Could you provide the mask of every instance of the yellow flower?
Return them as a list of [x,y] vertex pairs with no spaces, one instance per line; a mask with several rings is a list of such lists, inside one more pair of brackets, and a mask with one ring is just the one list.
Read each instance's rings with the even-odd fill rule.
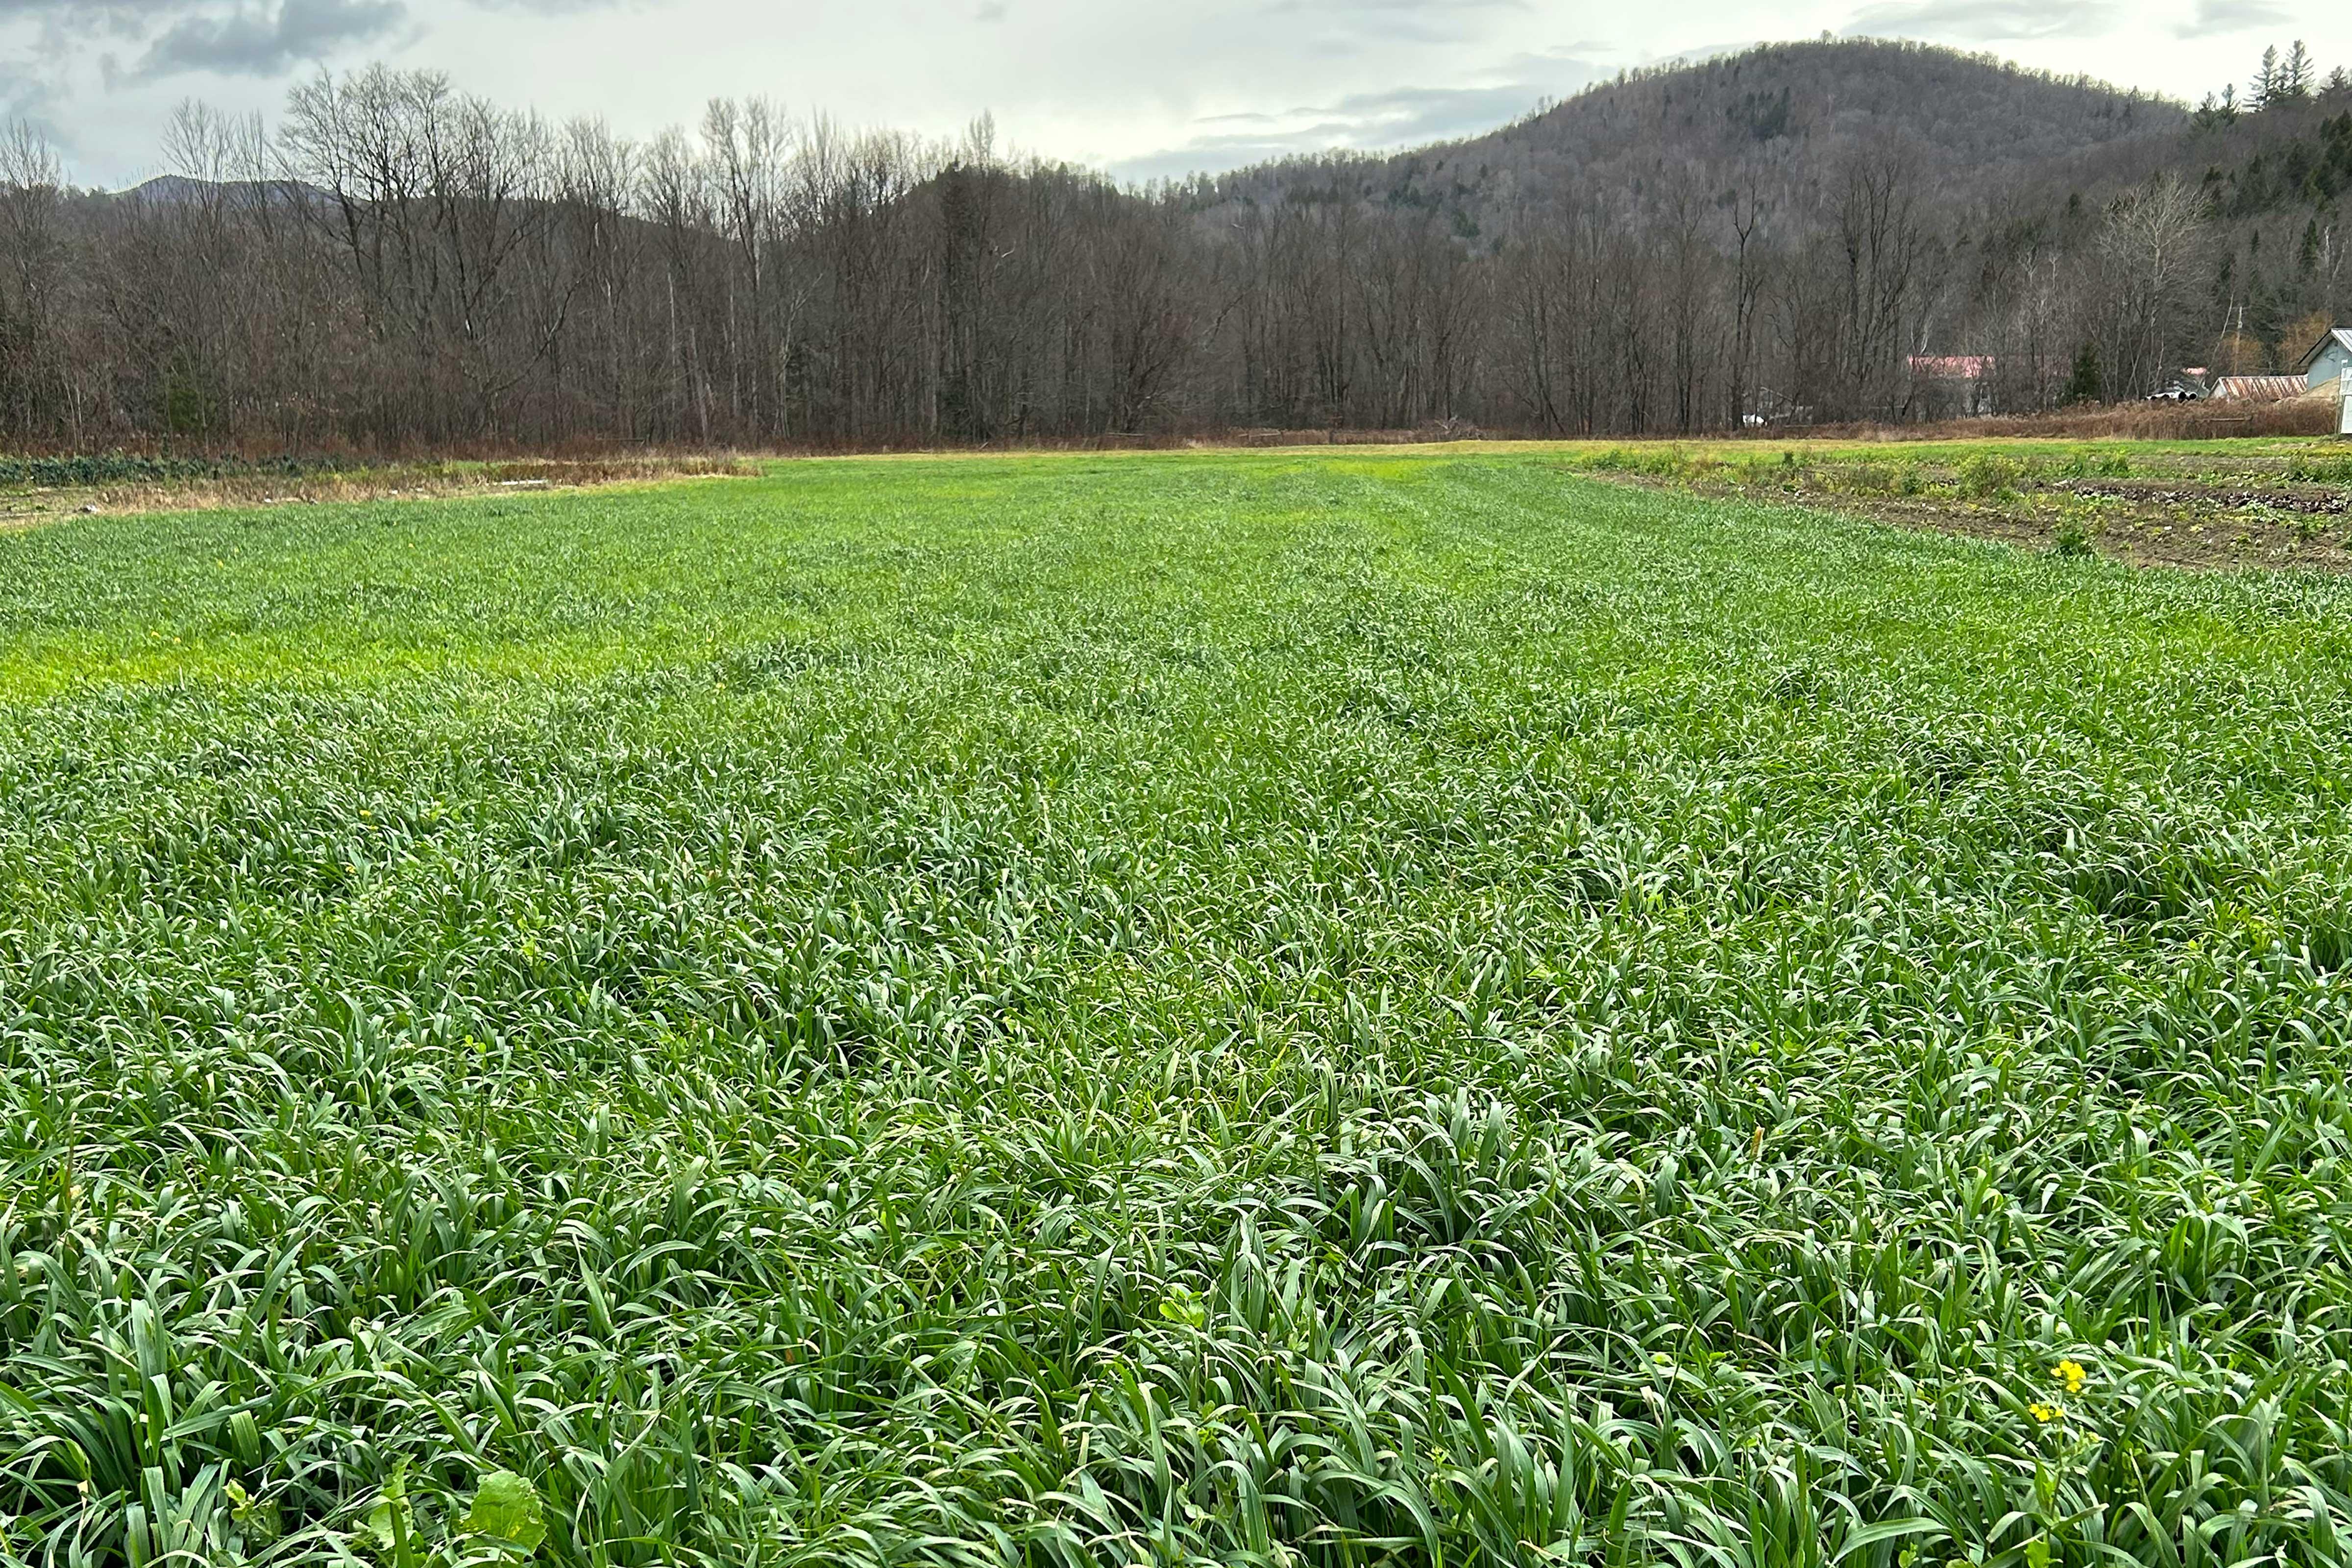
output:
[[2029,1406],[2029,1412],[2038,1422],[2045,1424],[2062,1419],[2063,1415],[2063,1408],[2052,1405],[2037,1402]]
[[2084,1391],[2087,1381],[2087,1372],[2077,1361],[2068,1358],[2060,1360],[2053,1370],[2053,1376],[2065,1384],[2068,1393],[2078,1394]]

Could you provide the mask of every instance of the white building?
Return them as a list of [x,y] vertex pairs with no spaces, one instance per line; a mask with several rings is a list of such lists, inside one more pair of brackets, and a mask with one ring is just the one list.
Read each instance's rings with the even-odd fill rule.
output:
[[2305,390],[2315,390],[2339,380],[2347,369],[2352,369],[2352,328],[2339,327],[2334,329],[2305,354],[2297,368],[2303,372]]

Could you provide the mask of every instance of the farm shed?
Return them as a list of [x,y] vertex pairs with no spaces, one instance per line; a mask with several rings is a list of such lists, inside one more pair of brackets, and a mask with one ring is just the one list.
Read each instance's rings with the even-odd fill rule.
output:
[[2314,390],[2338,381],[2347,368],[2352,368],[2352,329],[2339,326],[2332,330],[2307,352],[2298,364],[2305,389]]

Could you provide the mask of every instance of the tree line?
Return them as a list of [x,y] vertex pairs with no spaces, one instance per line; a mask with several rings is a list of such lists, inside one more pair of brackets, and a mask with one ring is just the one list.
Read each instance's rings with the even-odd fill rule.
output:
[[[376,68],[297,87],[278,126],[186,106],[166,133],[168,175],[123,195],[73,190],[51,148],[22,126],[0,141],[0,429],[18,444],[411,447],[467,443],[816,445],[1010,442],[1165,431],[1462,426],[1564,434],[1696,432],[1768,421],[1902,419],[2141,395],[2179,363],[2214,357],[2217,268],[2239,266],[2242,240],[2210,186],[2173,167],[2009,222],[1941,200],[1930,150],[1894,135],[1660,162],[1637,179],[1526,181],[1467,222],[1461,208],[1382,191],[1364,160],[1302,161],[1255,184],[1213,179],[1134,189],[1073,167],[1003,154],[986,121],[952,143],[789,118],[763,100],[712,102],[698,126],[634,143],[593,121],[562,124],[457,91],[437,74]],[[2333,227],[2298,284],[2315,321],[2341,302]],[[1926,355],[1989,360],[1973,387]],[[2295,102],[2329,98],[2273,61]]]

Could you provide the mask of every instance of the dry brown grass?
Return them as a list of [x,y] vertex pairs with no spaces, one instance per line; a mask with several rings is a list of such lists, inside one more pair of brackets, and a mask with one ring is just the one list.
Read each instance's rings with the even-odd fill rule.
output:
[[757,463],[738,454],[632,454],[588,458],[400,462],[293,477],[260,475],[19,492],[0,498],[0,529],[26,527],[57,516],[78,512],[117,513],[197,510],[277,505],[331,504],[397,498],[421,499],[707,478],[751,477],[760,472]]
[[2306,397],[2273,403],[2137,404],[2072,408],[2042,414],[1989,416],[1911,425],[1865,424],[1772,428],[1752,433],[1760,439],[1811,438],[1901,441],[2015,438],[2169,440],[2262,437],[2326,436],[2336,432],[2337,405],[2333,397]]
[[[2071,408],[2046,413],[1906,424],[1865,422],[1628,437],[1591,437],[1628,441],[1702,439],[1917,441],[2012,438],[2167,440],[2332,435],[2336,429],[2336,404],[2333,397],[2305,397],[2273,404],[2136,404]],[[954,449],[1010,451],[1289,447],[1333,445],[1386,446],[1470,441],[1536,441],[1588,438],[1556,431],[1477,428],[1461,421],[1444,421],[1410,428],[1244,427],[1200,429],[992,443]],[[882,450],[940,450],[918,442]]]

